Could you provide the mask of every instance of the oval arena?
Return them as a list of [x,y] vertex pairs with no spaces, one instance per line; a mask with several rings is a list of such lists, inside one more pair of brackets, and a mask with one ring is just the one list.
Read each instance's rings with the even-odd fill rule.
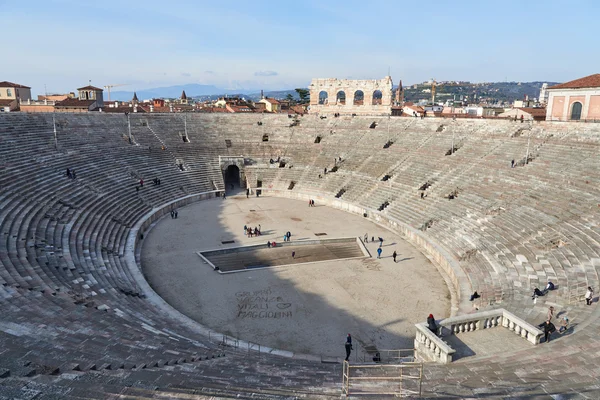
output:
[[[204,398],[335,398],[341,395],[345,335],[353,332],[355,357],[372,355],[374,350],[413,347],[418,325],[432,312],[439,321],[503,309],[528,325],[539,326],[551,306],[571,320],[570,330],[547,343],[531,345],[513,333],[490,340],[469,328],[452,336],[472,348],[445,364],[423,357],[422,396],[428,398],[560,398],[596,398],[600,392],[597,367],[599,315],[596,298],[590,307],[582,299],[588,285],[598,290],[600,261],[600,129],[596,125],[554,122],[524,123],[496,120],[459,120],[374,117],[199,114],[130,115],[131,135],[124,115],[101,114],[53,115],[18,113],[0,116],[1,169],[0,328],[0,398]],[[197,252],[228,250],[218,262],[239,267],[232,274],[212,268]],[[298,258],[265,251],[267,239],[280,243],[286,230],[293,232],[288,247]],[[532,302],[533,288],[543,288],[550,279],[557,288]],[[261,224],[262,236],[248,238],[242,228]],[[338,238],[355,238],[353,246],[331,245]],[[382,258],[377,260],[378,243],[369,237],[384,237]],[[65,177],[65,169],[76,170],[76,180]],[[389,259],[391,249],[397,249],[398,263]],[[314,246],[303,253],[302,241]],[[475,290],[481,297],[469,301]],[[293,318],[259,318],[268,315]]]

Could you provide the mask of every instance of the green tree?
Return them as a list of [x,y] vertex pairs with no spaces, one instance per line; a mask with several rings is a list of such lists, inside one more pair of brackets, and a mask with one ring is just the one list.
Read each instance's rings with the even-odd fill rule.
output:
[[310,95],[309,91],[308,89],[300,88],[296,88],[295,91],[297,92],[300,99],[300,103],[307,103],[309,99]]
[[286,100],[290,102],[290,103],[294,102],[294,98],[292,94],[289,94],[286,96]]

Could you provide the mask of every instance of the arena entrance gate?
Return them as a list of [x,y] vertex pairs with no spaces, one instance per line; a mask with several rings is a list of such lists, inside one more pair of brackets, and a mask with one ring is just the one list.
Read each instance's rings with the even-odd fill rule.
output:
[[244,166],[245,164],[243,156],[236,157],[228,156],[219,156],[219,162],[222,173],[224,183],[227,187],[232,184],[237,187],[246,188],[246,180]]

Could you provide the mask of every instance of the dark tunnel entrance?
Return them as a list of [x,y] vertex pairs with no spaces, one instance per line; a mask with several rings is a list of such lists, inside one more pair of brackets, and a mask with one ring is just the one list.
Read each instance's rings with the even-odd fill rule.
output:
[[240,171],[238,166],[234,165],[229,165],[226,170],[224,176],[225,183],[228,189],[232,188],[231,184],[235,187],[240,187]]

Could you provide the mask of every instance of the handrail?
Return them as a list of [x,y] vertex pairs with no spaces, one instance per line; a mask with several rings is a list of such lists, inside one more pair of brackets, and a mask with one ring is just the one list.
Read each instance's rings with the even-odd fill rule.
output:
[[497,309],[488,311],[448,318],[439,322],[438,332],[431,332],[425,323],[416,324],[417,332],[415,340],[415,347],[420,358],[440,363],[446,364],[452,362],[452,358],[455,351],[436,334],[447,334],[452,335],[497,327],[503,327],[511,331],[525,339],[534,345],[539,344],[543,333],[541,330],[513,314],[503,309]]

